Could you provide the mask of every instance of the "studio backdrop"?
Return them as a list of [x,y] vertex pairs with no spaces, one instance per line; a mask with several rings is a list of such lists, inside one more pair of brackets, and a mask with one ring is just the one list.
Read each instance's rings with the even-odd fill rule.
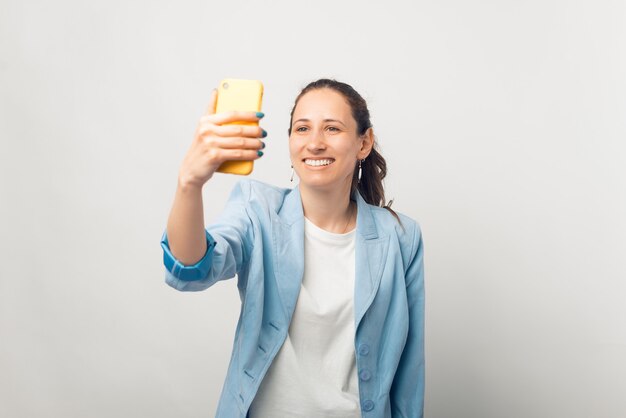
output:
[[[180,293],[165,285],[160,241],[172,203],[180,165],[213,89],[222,78],[260,79],[265,85],[263,127],[268,131],[267,148],[249,178],[291,188],[287,130],[293,101],[303,85],[323,76],[349,83],[368,100],[376,135],[389,169],[385,190],[395,209],[419,221],[424,237],[426,301],[426,416],[434,418],[620,418],[626,416],[626,183],[626,4],[622,1],[315,1],[84,1],[0,0],[0,416],[10,418],[53,417],[208,417],[214,414],[227,367],[240,306],[235,279],[222,282],[202,293]],[[210,223],[220,212],[238,176],[218,174],[204,188],[205,220]]]

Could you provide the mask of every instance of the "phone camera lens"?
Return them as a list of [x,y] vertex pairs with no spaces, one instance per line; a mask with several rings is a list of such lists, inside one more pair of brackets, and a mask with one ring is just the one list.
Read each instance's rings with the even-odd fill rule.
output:
[[228,89],[229,87],[229,85],[226,81],[224,84],[223,82],[223,87],[224,89]]

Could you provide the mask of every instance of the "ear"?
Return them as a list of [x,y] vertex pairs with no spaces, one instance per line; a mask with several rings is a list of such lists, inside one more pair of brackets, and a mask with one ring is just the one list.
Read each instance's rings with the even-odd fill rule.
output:
[[366,158],[370,153],[373,147],[375,138],[372,126],[361,136],[361,147],[357,156],[361,160]]

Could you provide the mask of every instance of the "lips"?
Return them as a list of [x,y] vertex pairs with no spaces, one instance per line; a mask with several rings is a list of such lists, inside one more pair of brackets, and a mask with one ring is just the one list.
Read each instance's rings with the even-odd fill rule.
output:
[[306,165],[315,167],[322,166],[326,166],[332,164],[335,160],[331,158],[326,158],[322,159],[305,159],[303,160]]

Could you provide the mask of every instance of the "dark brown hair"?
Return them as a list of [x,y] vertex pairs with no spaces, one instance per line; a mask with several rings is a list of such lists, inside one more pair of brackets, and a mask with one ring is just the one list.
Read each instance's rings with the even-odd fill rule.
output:
[[[378,150],[378,145],[375,138],[374,143],[370,153],[361,164],[362,173],[360,183],[358,179],[359,164],[355,163],[351,186],[351,194],[358,190],[366,202],[373,205],[386,208],[398,219],[397,215],[390,207],[393,201],[387,202],[385,201],[383,180],[387,173],[386,161]],[[368,129],[372,127],[370,116],[366,101],[353,87],[345,83],[330,79],[319,79],[308,84],[298,95],[292,108],[288,132],[290,136],[294,112],[300,98],[307,93],[313,90],[328,88],[339,93],[345,98],[351,109],[352,115],[357,124],[357,132],[359,136],[364,135]]]

